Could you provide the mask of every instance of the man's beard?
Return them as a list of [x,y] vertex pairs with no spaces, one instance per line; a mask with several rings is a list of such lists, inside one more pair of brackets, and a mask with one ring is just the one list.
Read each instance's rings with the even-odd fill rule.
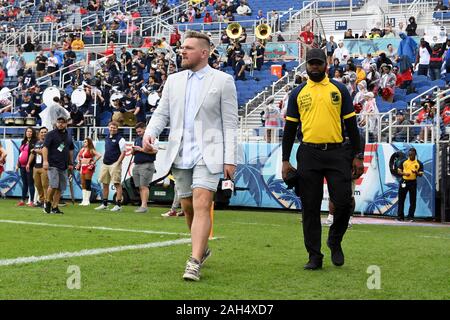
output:
[[326,75],[325,71],[321,72],[313,72],[307,71],[307,72],[309,79],[315,82],[320,82],[324,79]]
[[196,65],[196,63],[191,61],[182,60],[181,65],[183,69],[188,70],[194,68]]

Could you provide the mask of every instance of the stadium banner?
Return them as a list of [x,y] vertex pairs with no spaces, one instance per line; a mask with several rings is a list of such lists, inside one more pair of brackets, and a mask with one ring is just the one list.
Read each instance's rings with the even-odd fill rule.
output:
[[[406,154],[410,147],[416,147],[418,158],[424,165],[425,176],[418,178],[416,217],[434,217],[435,207],[435,146],[431,144],[422,144],[382,143],[382,144],[366,144],[364,161],[365,171],[363,176],[356,181],[355,197],[356,201],[356,211],[368,215],[377,215],[396,216],[397,210],[399,180],[389,171],[389,160],[393,153],[400,150]],[[239,145],[237,170],[235,176],[235,186],[243,190],[236,191],[230,201],[230,205],[247,207],[287,209],[297,210],[301,209],[301,202],[292,189],[288,190],[281,177],[282,152],[280,144],[248,143]],[[0,191],[8,196],[20,197],[22,188],[20,173],[14,170],[19,156],[20,139],[5,139],[0,141],[8,155],[6,159],[5,170],[0,179]],[[131,152],[132,143],[127,143],[127,155],[122,164],[122,179],[130,178],[133,166]],[[157,180],[163,176],[159,168],[165,152],[166,143],[160,143],[158,155],[155,164],[156,172],[153,179]],[[100,160],[92,180],[92,189],[100,198],[102,187],[98,180],[102,160]],[[81,183],[79,172],[75,171],[73,182],[75,199],[81,199]],[[325,182],[322,210],[328,212],[328,193]],[[296,154],[299,144],[295,144],[290,159],[292,166],[296,166]],[[95,146],[97,151],[104,155],[104,141],[96,141]],[[81,148],[82,142],[75,142],[74,158]],[[69,187],[62,195],[66,200],[70,198]],[[116,190],[111,185],[109,197],[111,201]],[[409,206],[409,196],[405,203],[405,213]]]
[[[38,57],[39,53],[40,52],[24,52],[22,55],[27,65],[27,67],[31,67],[35,66],[35,60],[37,55]],[[74,62],[78,62],[82,60],[86,60],[86,53],[82,51],[73,51],[76,55],[76,61]],[[59,52],[55,52],[55,55],[58,59],[58,65],[61,65],[63,61],[63,56],[65,53],[65,51],[57,51]],[[49,53],[45,51],[44,52],[44,56],[49,57]]]
[[[416,217],[434,217],[435,209],[435,146],[431,144],[407,144],[397,143],[391,144],[383,143],[381,144],[367,144],[365,150],[365,156],[364,160],[365,172],[361,178],[356,181],[355,197],[356,203],[356,211],[366,215],[377,215],[396,216],[397,212],[399,180],[389,171],[389,160],[393,153],[400,150],[406,154],[410,147],[414,146],[417,150],[418,158],[423,162],[425,173],[423,177],[418,178]],[[292,189],[288,190],[281,177],[282,152],[280,144],[267,144],[256,143],[241,145],[239,164],[236,173],[235,186],[249,189],[244,191],[237,191],[231,199],[230,205],[263,208],[293,209],[297,210],[301,209],[301,202]],[[325,183],[322,206],[322,211],[328,211],[328,191]],[[296,167],[296,154],[299,144],[295,144],[291,156],[291,164]],[[409,196],[405,203],[405,210],[409,209]]]
[[[299,56],[299,43],[295,41],[295,42],[287,42],[270,42],[266,44],[265,51],[265,60],[274,61],[294,60],[298,60]],[[222,44],[216,47],[220,56],[224,58],[227,54],[226,55],[227,44]],[[241,46],[246,55],[248,55],[251,48],[251,43],[242,43]]]
[[[344,46],[349,52],[352,57],[362,56],[366,57],[367,53],[372,53],[372,55],[376,56],[383,52],[387,53],[387,45],[392,44],[395,54],[398,50],[399,45],[402,38],[377,38],[375,39],[343,39]],[[419,45],[420,42],[420,37],[412,37]]]

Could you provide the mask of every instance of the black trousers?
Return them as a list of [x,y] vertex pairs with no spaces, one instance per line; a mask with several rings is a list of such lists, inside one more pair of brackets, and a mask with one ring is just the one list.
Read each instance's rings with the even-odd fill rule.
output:
[[[409,180],[403,180],[400,182],[398,196],[399,197],[398,204],[398,216],[400,219],[404,219],[404,205],[407,193],[409,192],[410,205],[408,214],[407,218],[412,219],[414,218],[414,215],[416,207],[417,185],[417,181],[415,180],[407,181]],[[403,182],[405,185],[404,189],[402,186]]]
[[297,156],[299,179],[299,184],[297,189],[302,203],[303,213],[303,223],[304,243],[309,255],[310,260],[320,260],[324,257],[321,252],[321,206],[323,195],[324,178],[326,178],[331,202],[335,205],[334,221],[329,230],[328,239],[329,245],[334,246],[340,244],[347,229],[352,209],[351,170],[352,157],[347,148],[343,147],[325,151],[301,144],[298,149]]
[[34,200],[35,190],[34,184],[33,173],[32,167],[29,172],[27,172],[25,167],[20,167],[20,172],[22,183],[22,201],[24,201],[25,202],[28,196],[28,191],[31,198],[31,202],[35,201]]

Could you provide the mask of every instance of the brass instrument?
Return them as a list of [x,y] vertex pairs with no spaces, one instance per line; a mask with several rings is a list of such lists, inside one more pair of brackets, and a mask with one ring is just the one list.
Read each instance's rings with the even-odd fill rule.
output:
[[227,48],[227,54],[229,54],[233,51],[234,51],[236,43],[240,43],[239,42],[238,40],[241,35],[243,31],[242,27],[239,23],[235,22],[228,25],[226,31],[227,36],[228,36],[230,40],[231,38],[230,45],[232,45]]
[[[265,46],[267,39],[271,36],[272,32],[272,28],[267,24],[259,24],[255,29],[255,37],[260,41],[263,46]],[[257,54],[255,50],[254,59],[254,63],[253,68],[257,69]]]
[[136,118],[135,114],[131,112],[122,112],[116,111],[113,113],[112,120],[113,121],[118,122],[120,127],[121,126],[133,127],[135,126],[137,121]]
[[238,39],[241,35],[243,31],[242,27],[239,23],[235,22],[228,25],[226,31],[227,36],[231,39],[234,40]]
[[264,46],[267,40],[271,35],[272,33],[272,29],[269,25],[265,24],[259,24],[255,29],[255,35],[257,39],[261,40],[261,41]]
[[135,114],[131,112],[125,112],[123,115],[123,124],[124,126],[133,127],[136,125],[137,120]]

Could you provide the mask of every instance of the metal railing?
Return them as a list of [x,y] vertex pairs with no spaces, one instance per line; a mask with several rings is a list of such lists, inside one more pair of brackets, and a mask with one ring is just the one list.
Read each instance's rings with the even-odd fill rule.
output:
[[[317,11],[316,12],[317,14],[319,10],[323,11],[327,11],[327,13],[335,13],[336,11],[340,11],[349,9],[349,14],[351,15],[356,6],[358,8],[364,5],[369,1],[367,0],[350,0],[350,1],[348,6],[343,6],[341,5],[342,1],[338,0],[322,1],[318,0],[315,0],[311,1],[304,1],[302,5],[307,6],[311,4],[314,4],[313,8]],[[328,4],[326,6],[322,5],[320,5],[321,2],[326,3]]]
[[407,13],[410,16],[414,16],[423,15],[429,13],[431,9],[432,10],[431,6],[435,5],[437,2],[426,0],[416,0],[408,6]]
[[[166,12],[160,14],[151,18],[139,18],[135,20],[136,24],[140,26],[140,36],[148,36],[153,37],[160,34],[157,32],[166,31],[168,36],[174,30],[174,26],[168,22],[172,21],[174,24],[177,20],[179,12],[187,10],[190,2],[186,2],[172,8]],[[139,25],[139,21],[141,21]]]
[[415,105],[415,101],[422,98],[424,96],[428,94],[433,93],[436,89],[439,90],[439,86],[435,86],[431,88],[417,96],[410,101],[409,106],[410,120],[413,120],[413,115],[414,115],[420,111],[420,107],[415,110],[413,110]]
[[[249,117],[262,109],[262,107],[266,106],[270,99],[283,91],[285,86],[291,83],[292,79],[288,71],[285,75],[271,85],[270,89],[267,88],[254,97],[254,98],[247,102],[244,108],[245,112],[243,116],[244,128],[243,132],[247,132],[247,141],[249,137],[248,132],[249,128],[248,125],[248,119]],[[300,69],[306,67],[304,62],[298,65],[292,72],[294,76],[293,77],[295,80],[295,75]],[[256,104],[257,102],[258,104],[256,107],[252,109],[252,105]],[[275,92],[275,88],[278,90]]]

